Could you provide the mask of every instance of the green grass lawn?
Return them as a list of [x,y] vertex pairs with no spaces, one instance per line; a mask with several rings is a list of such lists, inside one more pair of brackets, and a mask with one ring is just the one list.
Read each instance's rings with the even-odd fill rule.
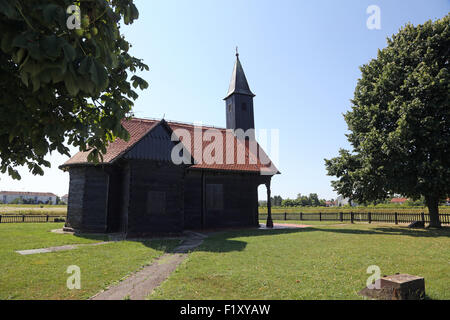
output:
[[[17,254],[15,250],[24,250],[71,244],[81,244],[94,243],[104,241],[103,237],[82,237],[51,233],[50,230],[62,227],[62,224],[0,224],[0,299],[85,299],[95,294],[110,284],[121,279],[132,272],[139,270],[141,266],[148,265],[154,259],[178,244],[179,240],[154,240],[143,242],[124,241],[111,243],[99,246],[83,247],[75,250],[24,256]],[[68,290],[66,286],[67,279],[70,275],[66,273],[67,267],[71,265],[78,265],[81,270],[81,290]]]
[[[450,228],[439,230],[412,230],[394,225],[342,224],[334,222],[302,221],[297,223],[312,225],[310,229],[264,231],[260,230],[229,231],[215,234],[209,238],[195,251],[179,267],[149,298],[154,299],[362,299],[356,293],[364,287],[369,274],[365,272],[370,265],[379,265],[383,274],[408,273],[425,277],[427,294],[429,299],[450,299]],[[0,224],[0,299],[86,299],[113,283],[149,264],[157,257],[178,244],[178,240],[151,240],[143,242],[124,241],[98,246],[84,247],[70,251],[25,256],[19,255],[14,251],[70,244],[85,244],[103,241],[103,236],[95,237],[54,234],[50,230],[62,227],[62,224]],[[69,265],[78,265],[81,269],[81,290],[67,290],[66,283],[68,276],[66,270]]]
[[181,264],[177,271],[148,297],[152,299],[362,299],[356,293],[366,286],[366,280],[370,275],[365,272],[370,265],[379,265],[382,275],[406,273],[425,277],[427,298],[432,299],[450,299],[450,228],[440,230],[413,230],[393,225],[369,224],[337,224],[302,221],[301,224],[314,224],[312,228],[295,230],[251,231],[239,231],[220,233],[209,238]]

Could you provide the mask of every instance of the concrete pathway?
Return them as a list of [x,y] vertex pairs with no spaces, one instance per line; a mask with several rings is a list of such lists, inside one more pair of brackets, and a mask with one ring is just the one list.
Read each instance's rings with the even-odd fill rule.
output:
[[118,284],[107,289],[90,298],[92,300],[121,300],[125,299],[136,300],[143,300],[171,274],[188,256],[188,252],[199,246],[207,236],[193,232],[184,232],[188,236],[179,246],[174,249],[172,253],[166,253],[157,259],[149,266],[145,267],[140,271],[130,276]]
[[31,255],[36,254],[49,253],[63,251],[72,250],[76,249],[80,247],[93,246],[97,246],[106,244],[111,242],[98,242],[100,243],[84,244],[67,245],[61,246],[53,247],[38,249],[25,250],[17,251],[16,252],[22,255]]

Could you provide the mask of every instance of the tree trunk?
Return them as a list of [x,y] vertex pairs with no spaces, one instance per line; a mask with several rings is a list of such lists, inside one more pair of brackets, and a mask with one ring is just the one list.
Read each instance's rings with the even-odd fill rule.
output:
[[439,216],[439,198],[434,196],[426,196],[425,199],[429,212],[430,219],[430,223],[429,227],[436,228],[440,228],[441,224]]

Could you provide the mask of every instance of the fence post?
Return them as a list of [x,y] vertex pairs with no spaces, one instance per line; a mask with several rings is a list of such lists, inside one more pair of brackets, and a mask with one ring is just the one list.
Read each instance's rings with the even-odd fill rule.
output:
[[353,212],[349,213],[351,214],[351,222],[353,225],[354,221],[354,213]]
[[22,222],[25,222],[25,215],[22,215]]
[[368,212],[368,219],[370,225],[372,221],[371,215],[371,212]]
[[319,214],[319,221],[322,221],[322,215],[320,211]]
[[343,212],[340,212],[340,221],[343,222]]
[[2,215],[0,215],[0,222],[1,224],[2,216]]
[[425,224],[425,217],[424,212],[421,212],[421,218],[423,223]]
[[284,215],[284,219],[286,222],[287,218],[287,213],[285,210]]
[[395,222],[396,226],[398,223],[398,214],[399,213],[395,212]]
[[46,222],[49,222],[49,215],[47,215],[46,218]]

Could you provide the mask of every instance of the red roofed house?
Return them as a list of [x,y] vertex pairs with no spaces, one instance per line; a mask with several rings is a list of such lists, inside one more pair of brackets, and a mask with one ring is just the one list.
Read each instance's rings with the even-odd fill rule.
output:
[[409,200],[406,198],[392,198],[390,202],[394,204],[403,204],[407,202]]
[[254,129],[253,94],[250,90],[238,56],[236,61],[226,102],[227,128],[206,127],[173,122],[132,118],[123,121],[122,125],[130,134],[129,142],[119,139],[109,145],[101,163],[95,164],[87,161],[89,152],[79,152],[60,167],[70,173],[68,209],[66,228],[84,232],[98,232],[102,233],[121,232],[129,236],[165,233],[178,233],[188,229],[259,226],[257,187],[265,183],[270,200],[270,184],[272,176],[279,173],[250,133],[246,138],[239,135],[237,129],[247,130]]

